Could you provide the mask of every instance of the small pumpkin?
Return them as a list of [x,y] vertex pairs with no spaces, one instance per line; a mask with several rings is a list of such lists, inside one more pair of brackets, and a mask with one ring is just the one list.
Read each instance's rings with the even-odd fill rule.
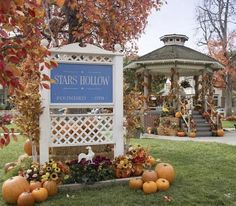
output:
[[155,166],[156,164],[157,163],[155,158],[150,155],[149,154],[147,162],[152,166]]
[[217,136],[222,137],[224,136],[224,130],[222,129],[218,129],[217,132]]
[[145,194],[149,194],[154,193],[157,191],[157,186],[155,182],[153,181],[148,181],[144,183],[143,186],[143,191]]
[[175,176],[175,171],[172,165],[167,163],[159,163],[155,168],[155,170],[157,174],[158,178],[163,178],[169,181],[170,185],[174,180]]
[[182,137],[186,136],[185,135],[185,132],[181,131],[178,131],[177,134],[177,136]]
[[27,155],[31,156],[32,154],[32,144],[31,140],[27,139],[25,143],[24,144],[24,150]]
[[57,194],[58,192],[58,187],[56,182],[54,181],[49,181],[49,180],[45,182],[44,181],[43,186],[46,190],[47,188],[48,194],[48,196],[53,196]]
[[30,184],[30,191],[32,192],[34,189],[42,187],[42,183],[39,181],[31,181]]
[[28,192],[23,192],[23,194],[22,192],[18,198],[17,202],[17,206],[33,206],[35,202],[34,198],[32,194]]
[[143,180],[140,178],[132,178],[134,179],[130,179],[129,182],[129,187],[132,189],[141,189],[143,185]]
[[155,181],[154,182],[158,179],[156,172],[153,170],[145,170],[142,175],[142,178],[143,182],[151,181]]
[[196,132],[190,132],[189,135],[189,137],[194,138],[196,137]]
[[30,191],[29,187],[29,183],[28,182],[24,177],[20,176],[14,176],[5,181],[2,186],[2,194],[3,198],[6,203],[14,204],[17,203],[17,200],[20,194],[24,192],[28,192]]
[[169,181],[163,178],[159,178],[156,182],[157,186],[157,190],[164,191],[168,190],[169,186],[170,186]]
[[181,112],[176,112],[175,115],[176,118],[180,118],[182,116]]
[[48,197],[48,193],[47,189],[43,188],[38,188],[34,190],[33,189],[32,194],[36,202],[41,202],[45,201]]

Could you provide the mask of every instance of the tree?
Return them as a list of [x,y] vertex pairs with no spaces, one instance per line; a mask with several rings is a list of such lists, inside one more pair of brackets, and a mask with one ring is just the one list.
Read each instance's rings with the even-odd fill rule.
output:
[[232,75],[235,72],[236,68],[232,66],[231,60],[232,52],[234,46],[236,35],[235,25],[236,23],[236,0],[203,0],[197,8],[197,20],[201,31],[203,35],[203,37],[200,43],[207,46],[210,55],[215,58],[221,63],[225,66],[223,71],[218,72],[217,76],[223,78],[224,82],[225,90],[225,107],[226,115],[232,115],[232,86],[233,82]]
[[123,0],[73,0],[66,0],[61,8],[54,5],[52,6],[48,5],[48,1],[44,3],[47,13],[46,15],[49,22],[49,28],[44,30],[44,34],[47,39],[57,45],[78,42],[82,44],[87,43],[94,44],[105,49],[113,50],[115,44],[120,44],[123,46],[128,42],[132,42],[131,47],[135,48],[135,41],[142,34],[147,23],[147,18],[153,8],[159,9],[162,4],[162,0],[135,0],[131,1]]
[[[48,88],[48,84],[44,82],[49,80],[48,76],[42,75],[40,71],[44,69],[44,66],[40,68],[39,64],[44,62],[49,70],[56,63],[52,62],[45,62],[45,59],[50,53],[45,47],[41,45],[41,41],[42,37],[41,32],[44,27],[44,10],[39,0],[11,0],[7,1],[0,1],[0,84],[8,87],[10,95],[15,98],[28,95],[31,87],[34,82],[37,82],[37,92],[41,86]],[[5,135],[0,138],[0,148],[9,144],[10,140],[9,132],[5,126],[1,123],[0,127],[4,129]],[[33,116],[29,121],[22,122],[22,125],[33,125],[35,120]],[[23,100],[19,103],[27,108],[27,103],[26,99],[21,99]],[[39,103],[31,112],[35,112],[35,110],[41,110]],[[31,98],[28,102],[32,102],[34,98]],[[22,131],[26,134],[29,131]],[[36,138],[33,136],[28,136],[31,138]]]

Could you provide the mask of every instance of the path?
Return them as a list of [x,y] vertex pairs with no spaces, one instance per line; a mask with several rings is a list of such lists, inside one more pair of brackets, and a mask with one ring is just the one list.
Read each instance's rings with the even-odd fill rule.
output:
[[232,145],[236,145],[236,130],[231,130],[229,131],[225,131],[225,136],[223,137],[200,137],[192,138],[186,137],[168,136],[164,136],[148,134],[144,134],[141,138],[147,138],[158,139],[162,139],[178,141],[190,141],[207,142],[214,142],[226,144]]

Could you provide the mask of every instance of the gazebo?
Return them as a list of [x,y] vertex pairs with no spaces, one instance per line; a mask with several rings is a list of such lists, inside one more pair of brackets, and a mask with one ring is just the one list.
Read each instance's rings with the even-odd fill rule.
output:
[[[161,37],[160,40],[164,42],[164,46],[138,58],[130,63],[124,68],[134,69],[139,74],[143,74],[143,86],[144,84],[143,93],[146,100],[144,108],[148,110],[149,85],[153,82],[149,81],[155,76],[164,76],[170,79],[170,88],[168,96],[168,101],[165,103],[169,110],[176,112],[181,112],[182,120],[184,123],[181,128],[184,124],[188,133],[194,128],[196,131],[196,124],[198,121],[199,115],[203,115],[207,116],[207,111],[209,117],[207,122],[210,124],[205,124],[209,126],[205,132],[197,132],[197,136],[203,136],[210,135],[213,128],[219,128],[219,120],[218,116],[214,110],[213,99],[214,90],[213,85],[213,73],[218,70],[224,68],[221,64],[211,57],[185,46],[184,43],[188,40],[187,36],[179,34],[169,34]],[[184,98],[181,93],[180,79],[186,77],[192,77],[193,81],[194,95],[190,100],[193,108],[183,108],[186,107]],[[206,121],[202,120],[197,127],[199,130],[201,125],[202,127]],[[195,123],[193,118],[195,114],[195,119]],[[146,128],[149,125],[145,125]]]

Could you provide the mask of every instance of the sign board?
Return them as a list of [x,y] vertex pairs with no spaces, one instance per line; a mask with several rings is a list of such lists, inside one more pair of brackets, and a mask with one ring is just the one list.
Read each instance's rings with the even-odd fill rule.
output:
[[53,84],[51,84],[51,103],[59,104],[78,103],[78,104],[85,103],[113,103],[113,78],[112,65],[85,64],[77,64],[63,63],[59,63],[57,68],[51,71],[51,78],[57,81]]

